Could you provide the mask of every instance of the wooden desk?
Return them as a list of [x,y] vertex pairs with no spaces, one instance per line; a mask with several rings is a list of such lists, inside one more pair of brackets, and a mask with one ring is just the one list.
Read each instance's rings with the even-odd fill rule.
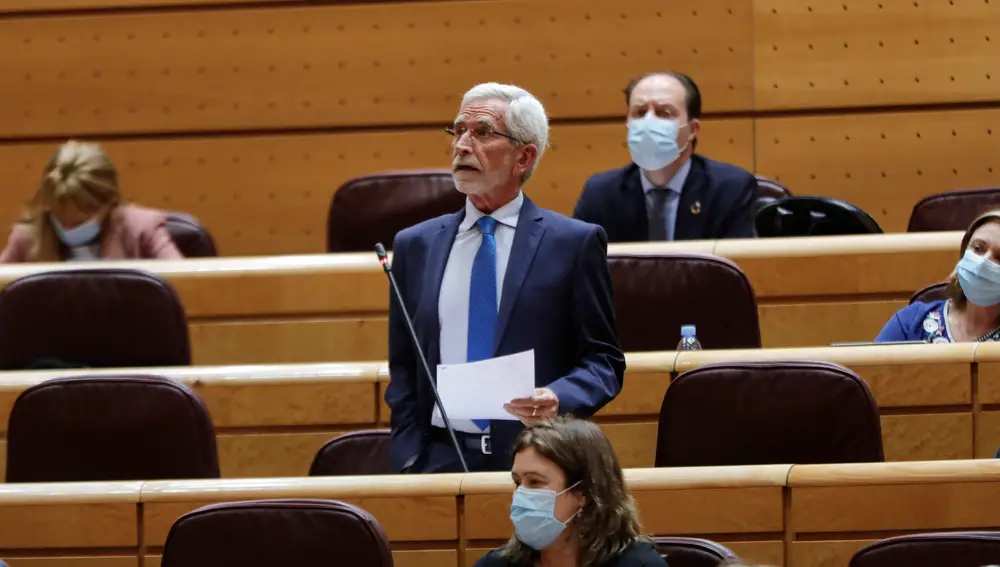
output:
[[13,567],[137,567],[140,517],[139,497],[143,482],[97,482],[93,483],[0,484],[0,549],[4,549],[4,558]]
[[[748,467],[724,467],[661,469],[632,469],[626,471],[626,480],[633,492],[645,532],[658,535],[685,535],[707,537],[724,542],[743,557],[780,566],[783,559],[783,516],[782,489],[790,469],[789,464]],[[509,515],[511,496],[514,486],[508,473],[483,473],[469,475],[462,484],[464,499],[463,532],[468,541],[465,565],[471,565],[489,549],[500,546],[511,534]]]
[[778,360],[816,360],[834,362],[854,370],[866,381],[879,406],[886,459],[891,461],[953,459],[966,459],[987,455],[975,452],[974,420],[978,415],[974,398],[974,356],[978,345],[971,343],[938,345],[906,345],[850,347],[681,352],[677,358],[675,370],[678,374],[711,362]]
[[[184,513],[206,504],[251,499],[286,498],[325,498],[349,501],[373,513],[391,541],[395,563],[402,567],[468,567],[488,549],[502,544],[513,533],[508,518],[512,482],[505,472],[445,475],[292,479],[286,478],[168,482],[142,482],[0,485],[0,546],[13,567],[49,566],[68,567],[135,567],[142,556],[144,565],[158,567],[163,544],[172,523]],[[840,465],[785,465],[625,470],[625,477],[638,506],[644,531],[652,535],[699,536],[722,542],[748,562],[787,567],[847,567],[851,555],[866,544],[890,536],[924,531],[993,529],[1000,524],[1000,508],[988,505],[1000,496],[1000,460],[852,464]]]
[[[200,259],[168,262],[137,261],[116,263],[0,266],[0,284],[36,271],[113,265],[153,271],[165,277],[177,290],[188,314],[194,363],[200,365],[375,360],[387,359],[387,332],[388,286],[373,253],[352,254]],[[834,342],[871,341],[895,310],[905,305],[912,292],[947,276],[954,267],[961,232],[783,239],[759,239],[610,245],[609,254],[651,254],[682,251],[713,253],[733,260],[747,273],[757,293],[763,340],[765,347],[825,346]]]
[[1000,461],[991,460],[967,461],[832,465],[806,465],[793,467],[788,478],[790,500],[786,515],[787,536],[790,542],[789,561],[795,567],[847,567],[851,556],[860,548],[877,540],[903,533],[965,529],[995,529],[1000,523],[1000,508],[992,504],[1000,497]]
[[147,482],[142,489],[144,521],[142,525],[147,565],[158,567],[166,537],[173,522],[182,515],[204,505],[221,502],[270,498],[319,498],[345,501],[365,509],[377,519],[392,542],[406,548],[393,550],[394,564],[400,567],[429,567],[456,565],[458,553],[455,543],[459,538],[459,487],[464,475],[427,475],[420,476],[237,480],[172,482]]
[[[994,404],[996,386],[991,383],[992,370],[982,371],[974,359],[1000,354],[1000,346],[968,344],[924,345],[647,353],[628,354],[625,388],[617,398],[594,417],[608,435],[625,467],[653,466],[660,404],[673,376],[709,362],[748,360],[821,360],[840,363],[858,372],[868,382],[880,407],[887,460],[942,460],[992,456],[1000,439],[999,412]],[[61,375],[148,373],[173,377],[191,386],[206,403],[215,424],[220,462],[224,478],[305,476],[315,454],[326,441],[346,431],[389,426],[389,410],[384,401],[384,390],[389,380],[387,365],[380,362],[105,370],[44,371],[0,373],[0,435],[5,436],[9,411],[18,394],[31,385]]]

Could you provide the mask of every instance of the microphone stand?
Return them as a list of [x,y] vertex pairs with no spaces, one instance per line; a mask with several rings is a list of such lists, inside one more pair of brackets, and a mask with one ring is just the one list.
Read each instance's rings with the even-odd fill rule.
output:
[[408,312],[401,292],[392,272],[387,256],[386,250],[382,243],[377,243],[375,248],[379,261],[388,277],[390,284],[407,325],[410,336],[426,375],[437,406],[440,411],[445,427],[448,432],[464,472],[469,472],[464,456],[435,384],[430,368],[418,339],[412,320]]

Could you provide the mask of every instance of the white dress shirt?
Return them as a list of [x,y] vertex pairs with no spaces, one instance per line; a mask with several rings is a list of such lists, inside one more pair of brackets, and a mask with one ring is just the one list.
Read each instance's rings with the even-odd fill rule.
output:
[[644,171],[640,169],[641,184],[645,193],[647,208],[647,214],[649,216],[654,205],[653,201],[654,197],[650,193],[655,190],[667,190],[674,194],[665,204],[665,220],[667,224],[665,233],[668,241],[674,240],[677,214],[680,200],[684,185],[691,169],[691,159],[689,158],[663,188],[656,187],[647,177]]
[[[469,300],[473,262],[482,241],[482,234],[476,223],[484,215],[467,198],[464,219],[460,224],[445,267],[438,303],[440,327],[439,343],[440,347],[440,363],[445,364],[467,363]],[[513,242],[518,219],[524,198],[520,191],[516,198],[490,215],[497,221],[494,233],[496,244],[496,262],[497,304],[499,308],[502,293],[504,278]],[[471,420],[453,420],[452,425],[455,430],[470,433],[483,433]],[[432,426],[445,427],[436,404],[432,416]]]

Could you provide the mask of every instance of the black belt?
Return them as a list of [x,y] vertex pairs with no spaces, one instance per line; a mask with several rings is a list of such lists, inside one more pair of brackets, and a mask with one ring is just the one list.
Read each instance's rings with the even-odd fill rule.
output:
[[[454,432],[459,445],[467,450],[476,452],[487,455],[492,454],[491,445],[491,438],[489,434],[473,434],[455,430]],[[446,429],[441,427],[431,426],[432,438],[440,442],[451,444],[451,440]]]

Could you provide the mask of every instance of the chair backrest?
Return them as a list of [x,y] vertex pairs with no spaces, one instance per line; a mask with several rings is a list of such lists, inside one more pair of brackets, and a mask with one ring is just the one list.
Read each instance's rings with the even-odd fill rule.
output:
[[396,233],[408,227],[438,216],[461,211],[466,197],[456,190],[450,170],[416,170],[412,171],[389,172],[352,179],[341,186],[334,195],[329,210],[327,236],[329,252],[371,251],[377,242],[382,242],[386,248],[390,248]]
[[613,285],[618,336],[623,350],[627,352],[675,349],[679,341],[681,325],[696,324],[698,338],[704,349],[759,348],[761,344],[756,298],[748,278],[735,264],[721,257],[692,253],[672,253],[652,255],[609,255],[608,263]]
[[716,542],[704,539],[683,537],[654,537],[653,541],[659,553],[670,567],[716,567],[722,563],[739,562],[740,558],[729,548]]
[[928,303],[949,298],[948,297],[947,290],[948,282],[939,282],[927,286],[916,292],[911,298],[909,303],[922,302]]
[[0,371],[33,367],[39,359],[56,359],[72,365],[95,367],[136,367],[189,365],[191,361],[187,321],[181,302],[170,284],[155,274],[135,270],[102,268],[89,270],[60,270],[31,274],[9,283],[0,293]]
[[214,257],[218,255],[214,239],[206,228],[194,217],[185,213],[169,212],[166,216],[166,228],[176,246],[183,256],[187,258]]
[[803,196],[790,197],[763,207],[755,215],[755,227],[758,237],[768,237],[823,236],[828,235],[871,234],[883,232],[874,219],[863,210],[847,202],[825,197]]
[[174,380],[158,376],[68,376],[46,381],[24,390],[15,401],[9,418],[6,482],[56,482],[214,478],[220,475],[213,424],[207,408],[190,388]]
[[285,567],[313,567],[321,565],[335,565],[373,567],[392,567],[393,562],[387,537],[378,522],[367,512],[353,505],[327,500],[265,500],[210,505],[184,515],[173,524],[166,539],[161,567],[218,567],[224,565],[269,565]]
[[389,429],[348,432],[327,442],[315,456],[308,476],[372,475],[391,474],[398,472],[392,465],[390,453],[391,435]]
[[905,535],[882,540],[869,545],[856,552],[850,562],[849,567],[937,567],[941,566],[954,567],[982,567],[990,565],[1000,565],[1000,532],[946,532]]
[[908,225],[908,232],[946,231],[966,230],[975,218],[986,211],[1000,207],[1000,188],[986,188],[945,192],[926,197],[913,206]]
[[659,467],[880,462],[884,460],[879,412],[869,388],[859,376],[845,367],[827,362],[781,361],[764,363],[742,362],[709,364],[684,373],[668,386],[661,406],[655,465]]
[[757,196],[754,208],[755,212],[766,206],[792,196],[791,192],[788,188],[776,181],[759,175],[755,175],[757,183]]

